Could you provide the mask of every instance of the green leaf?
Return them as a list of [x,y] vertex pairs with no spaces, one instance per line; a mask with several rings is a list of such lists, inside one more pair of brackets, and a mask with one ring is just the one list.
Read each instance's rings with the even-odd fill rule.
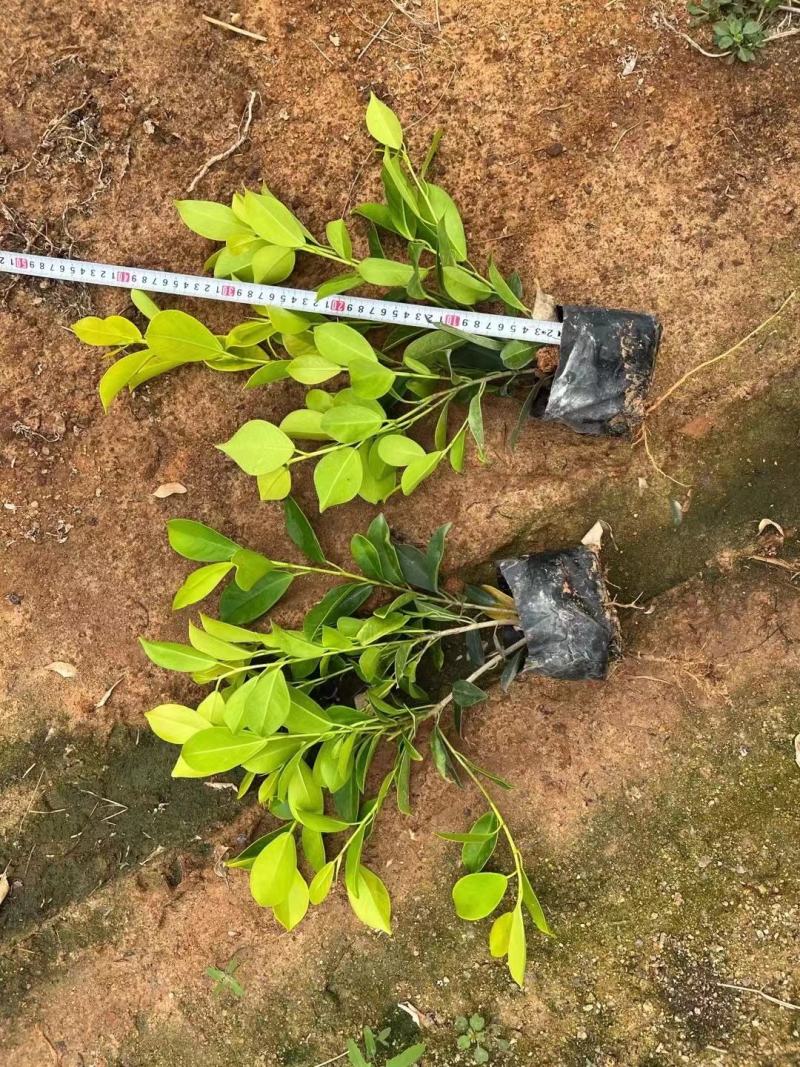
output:
[[314,473],[314,482],[321,512],[332,506],[348,502],[357,494],[363,479],[363,469],[361,457],[355,449],[343,447],[324,455],[316,467]]
[[477,686],[465,679],[457,679],[453,684],[452,691],[455,704],[462,709],[466,709],[487,700],[487,694]]
[[356,287],[362,283],[360,275],[351,272],[336,276],[321,284],[317,289],[315,294],[318,301],[322,300],[329,296],[346,292]]
[[341,219],[336,219],[327,223],[326,228],[326,234],[329,244],[337,253],[342,259],[351,260],[353,251],[352,244],[345,222]]
[[245,770],[254,772],[259,775],[269,773],[281,767],[302,749],[303,742],[285,734],[279,734],[265,740],[265,747],[254,757],[244,763]]
[[290,438],[273,424],[261,419],[255,419],[247,422],[227,441],[216,447],[235,461],[242,470],[251,475],[269,474],[286,464],[294,452],[294,445]]
[[266,574],[274,569],[273,564],[263,555],[248,549],[239,549],[235,554],[231,562],[236,568],[235,580],[240,589],[248,590]]
[[161,310],[149,295],[143,291],[134,289],[130,294],[131,300],[134,305],[141,314],[150,319]]
[[527,308],[517,296],[507,283],[491,258],[488,265],[488,278],[495,292],[506,305],[525,314],[529,313]]
[[503,347],[500,354],[503,363],[509,370],[520,370],[529,365],[535,359],[539,346],[528,342],[517,340],[512,340]]
[[391,108],[380,100],[375,94],[371,93],[366,112],[366,125],[371,136],[382,145],[392,149],[399,150],[403,143],[403,131],[399,119]]
[[390,1059],[386,1061],[385,1067],[412,1067],[412,1065],[417,1064],[425,1053],[426,1047],[425,1043],[418,1043],[404,1050]]
[[441,832],[436,831],[436,836],[444,840],[459,843],[484,843],[492,839],[495,835],[487,833],[483,833]]
[[167,522],[168,538],[171,548],[178,554],[190,560],[200,562],[218,562],[231,560],[239,547],[235,542],[200,522],[186,519],[172,519]]
[[352,1039],[348,1039],[347,1046],[347,1054],[351,1067],[373,1067],[364,1058],[357,1044]]
[[190,574],[175,594],[172,604],[172,609],[177,610],[200,601],[210,594],[224,577],[229,573],[233,566],[232,562],[219,562],[206,565],[197,569]]
[[387,890],[381,879],[364,865],[358,864],[354,889],[349,884],[347,890],[351,907],[361,922],[374,929],[391,935],[391,901]]
[[336,862],[332,861],[327,863],[317,872],[310,885],[309,890],[310,901],[313,905],[317,905],[326,899],[332,887],[336,866]]
[[307,861],[315,873],[325,866],[326,860],[325,851],[322,834],[319,829],[309,826],[307,820],[315,817],[324,819],[326,816],[315,816],[310,813],[301,812],[303,827],[301,834],[302,849]]
[[370,409],[352,404],[335,406],[323,414],[321,421],[321,425],[325,433],[335,440],[345,444],[349,444],[358,442],[373,435],[383,423],[383,418]]
[[467,259],[467,244],[462,220],[456,204],[444,189],[431,183],[426,183],[425,188],[434,210],[437,220],[441,219],[444,225],[444,229],[456,260],[463,261]]
[[287,896],[283,901],[273,907],[273,914],[275,918],[287,931],[291,931],[304,918],[309,906],[309,889],[305,880],[298,870],[295,870],[294,878]]
[[486,917],[497,907],[505,894],[508,884],[508,877],[502,874],[481,872],[464,876],[454,884],[452,894],[456,910],[460,918],[470,921],[477,921]]
[[306,242],[302,226],[290,211],[276,198],[270,194],[256,194],[249,190],[244,193],[244,211],[248,223],[259,237],[284,248],[302,248]]
[[490,954],[495,958],[501,958],[507,955],[508,951],[514,912],[510,911],[499,916],[494,922],[490,931],[489,942]]
[[414,462],[425,458],[426,454],[422,446],[415,441],[400,434],[389,434],[378,441],[377,448],[378,454],[382,460],[390,466],[399,467],[405,467]]
[[[513,912],[509,936],[508,955],[508,966],[512,977],[520,987],[524,987],[526,964],[526,939],[521,905],[517,904]],[[486,877],[485,875],[472,877]]]
[[292,832],[288,831],[277,836],[258,854],[250,872],[250,891],[257,903],[265,907],[273,907],[286,899],[293,885],[297,868],[296,844]]
[[148,350],[140,350],[122,357],[111,364],[102,376],[98,385],[98,390],[104,410],[107,412],[112,402],[123,389],[136,379],[139,374],[154,357]]
[[454,471],[459,472],[463,469],[466,445],[466,434],[467,430],[465,426],[457,435],[453,441],[449,453],[449,458],[451,466]]
[[309,520],[294,499],[290,497],[284,503],[284,513],[286,529],[292,541],[312,563],[326,563],[326,558]]
[[444,452],[436,451],[430,453],[419,459],[413,461],[404,469],[401,481],[401,487],[404,495],[408,496],[412,494],[418,486],[434,472],[444,456]]
[[220,773],[237,767],[253,757],[265,747],[265,740],[245,733],[233,733],[225,726],[206,728],[196,733],[184,743],[181,753],[182,758],[192,770],[208,775]]
[[172,704],[163,704],[144,714],[151,728],[158,738],[170,743],[181,745],[196,733],[207,728],[208,724],[207,720],[195,710],[182,705]]
[[267,501],[282,500],[287,497],[291,490],[292,484],[291,474],[288,467],[280,467],[275,471],[257,476],[257,485],[260,500]]
[[525,871],[523,870],[521,878],[522,894],[523,903],[532,920],[539,931],[549,936],[553,935],[542,908]]
[[396,376],[393,371],[379,363],[359,358],[352,361],[348,368],[353,391],[360,397],[367,399],[377,399],[383,396],[391,390],[396,380]]
[[355,359],[364,359],[376,363],[377,357],[371,343],[357,330],[343,322],[325,322],[316,327],[313,334],[315,345],[320,354],[330,361],[340,366],[347,366]]
[[288,370],[291,360],[271,360],[252,374],[248,379],[246,384],[246,388],[251,389],[280,380],[284,379],[288,377]]
[[182,221],[191,231],[203,237],[217,241],[226,241],[232,237],[249,234],[249,230],[237,217],[229,206],[215,202],[200,200],[184,200],[174,202]]
[[321,833],[336,833],[346,830],[352,825],[350,822],[335,818],[326,814],[297,808],[297,818],[304,826],[313,831]]
[[261,736],[270,736],[283,725],[289,715],[290,707],[290,693],[282,671],[278,668],[272,668],[263,672],[257,679],[253,692],[248,700],[244,719],[242,725],[247,726]]
[[329,439],[329,435],[324,432],[321,425],[322,413],[306,408],[301,408],[288,413],[281,422],[279,428],[294,440],[314,440],[321,441]]
[[[357,583],[348,583],[335,587],[327,592],[320,602],[309,611],[304,620],[303,629],[305,636],[312,641],[324,626],[334,626],[340,617],[350,615],[359,609],[372,593],[370,585]],[[316,562],[324,562],[324,559]]]
[[465,269],[456,265],[449,265],[442,268],[443,285],[448,295],[459,304],[470,306],[487,299],[492,295],[492,290],[484,283],[475,277]]
[[362,279],[367,283],[383,287],[401,287],[405,288],[414,276],[414,268],[409,264],[391,260],[368,257],[359,262],[357,269]]
[[158,666],[174,671],[188,673],[207,670],[215,666],[216,661],[198,652],[189,646],[181,644],[168,642],[152,642],[140,637],[140,643],[148,658]]
[[316,385],[331,379],[341,372],[341,368],[319,354],[308,354],[293,359],[288,366],[288,374],[295,380],[306,385]]
[[268,245],[254,253],[251,263],[253,281],[257,284],[277,284],[288,278],[294,269],[296,258],[294,249],[282,247],[275,245]]
[[248,590],[244,590],[234,583],[229,584],[223,592],[220,601],[220,613],[223,621],[236,625],[245,625],[259,618],[282,598],[294,579],[293,574],[276,570],[269,573]]
[[464,867],[471,873],[481,872],[496,848],[499,830],[499,823],[495,814],[490,811],[481,816],[471,827],[470,834],[483,837],[488,834],[484,841],[472,843],[465,843],[462,852],[461,860]]
[[470,431],[478,447],[480,457],[483,458],[483,453],[485,441],[481,399],[481,394],[477,393],[470,401],[468,412],[468,423]]
[[312,771],[302,759],[298,764],[289,782],[287,801],[293,814],[298,817],[298,812],[323,813],[323,797],[321,788],[313,779]]
[[119,315],[112,315],[103,319],[93,316],[83,318],[74,323],[71,328],[80,341],[91,345],[100,346],[124,347],[130,344],[142,342],[142,335],[140,330],[133,322]]
[[225,350],[220,340],[195,318],[180,310],[162,310],[149,321],[144,340],[155,355],[187,362],[207,361],[225,355]]
[[257,857],[270,842],[286,831],[284,827],[279,827],[256,839],[234,858],[223,862],[226,868],[250,870]]

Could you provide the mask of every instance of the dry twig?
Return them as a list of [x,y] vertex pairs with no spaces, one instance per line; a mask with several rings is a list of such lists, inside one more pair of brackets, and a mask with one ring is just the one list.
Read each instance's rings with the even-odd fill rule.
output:
[[208,23],[215,26],[263,43],[269,43],[268,38],[261,35],[221,20],[202,14],[201,18]]
[[191,193],[214,165],[225,160],[241,147],[247,139],[252,122],[254,105],[258,94],[256,90],[250,90],[247,103],[239,125],[239,132],[235,141],[226,150],[211,157],[195,175],[188,186],[186,192]]

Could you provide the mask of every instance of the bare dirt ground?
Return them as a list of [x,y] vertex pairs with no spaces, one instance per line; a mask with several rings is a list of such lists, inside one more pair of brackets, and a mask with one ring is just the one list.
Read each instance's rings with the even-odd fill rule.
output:
[[[539,548],[579,537],[600,514],[615,528],[607,560],[622,603],[642,594],[654,613],[624,612],[626,658],[602,687],[520,681],[471,720],[473,750],[514,782],[514,819],[557,936],[536,945],[524,994],[485,953],[485,932],[455,921],[448,895],[456,858],[429,830],[465,826],[476,802],[423,771],[414,782],[415,817],[387,819],[371,857],[395,893],[397,934],[391,942],[359,929],[338,896],[290,935],[281,934],[219,858],[248,839],[260,817],[225,791],[168,779],[171,754],[143,730],[142,712],[180,689],[140,656],[137,635],[179,638],[184,625],[168,609],[185,567],[168,552],[162,524],[174,514],[198,517],[275,556],[290,551],[277,506],[257,503],[252,486],[213,447],[249,415],[279,416],[294,405],[291,386],[245,395],[240,380],[195,369],[156,382],[103,416],[95,391],[102,360],[64,329],[81,314],[124,311],[126,294],[0,280],[0,620],[0,871],[7,863],[12,892],[0,906],[1,1062],[28,1065],[314,1064],[338,1055],[361,1025],[392,1024],[398,1039],[417,1033],[398,1001],[418,1006],[434,1064],[458,1064],[452,1017],[480,1009],[514,1043],[504,1062],[583,1067],[677,1064],[786,1065],[800,1060],[798,937],[797,821],[800,781],[791,738],[800,731],[800,609],[790,571],[754,561],[758,520],[769,516],[785,525],[784,561],[797,556],[800,395],[796,373],[800,318],[796,304],[751,346],[690,383],[649,422],[650,447],[662,467],[692,491],[658,476],[639,445],[582,439],[533,423],[512,455],[504,446],[517,412],[499,400],[490,408],[488,465],[436,476],[410,499],[390,502],[390,525],[412,541],[451,519],[450,571],[476,571],[509,548]],[[11,3],[0,13],[0,231],[2,246],[197,272],[210,246],[184,229],[171,205],[207,158],[231,144],[250,89],[260,94],[248,143],[200,182],[195,195],[214,199],[263,179],[315,229],[370,193],[377,181],[362,115],[370,89],[397,108],[418,151],[438,126],[446,131],[436,174],[462,207],[473,247],[565,300],[652,310],[666,331],[654,393],[749,332],[800,283],[800,44],[781,41],[747,69],[708,61],[654,20],[658,5],[631,1],[537,5],[497,1],[408,5],[243,2],[240,24],[268,38],[265,44],[205,23],[230,11],[193,3]],[[370,513],[366,505],[341,508],[318,525],[323,546],[336,557]],[[204,970],[237,955],[243,998],[215,994]],[[220,330],[238,319],[232,308],[191,308]],[[157,501],[152,490],[177,479],[189,493]],[[44,669],[55,660],[76,665],[71,681]]]

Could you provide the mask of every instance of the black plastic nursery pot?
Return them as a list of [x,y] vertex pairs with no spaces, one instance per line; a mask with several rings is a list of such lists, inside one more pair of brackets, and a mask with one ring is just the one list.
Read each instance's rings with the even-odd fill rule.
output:
[[619,624],[604,579],[599,552],[589,546],[572,547],[501,560],[497,564],[498,584],[514,600],[527,644],[527,654],[523,672],[564,680],[601,680],[606,678],[611,662],[621,654]]
[[651,382],[662,331],[659,321],[651,315],[624,310],[568,305],[560,309],[563,324],[558,364],[542,409],[533,413],[544,420],[561,422],[582,434],[609,436],[629,435],[642,421],[645,411],[645,398]]

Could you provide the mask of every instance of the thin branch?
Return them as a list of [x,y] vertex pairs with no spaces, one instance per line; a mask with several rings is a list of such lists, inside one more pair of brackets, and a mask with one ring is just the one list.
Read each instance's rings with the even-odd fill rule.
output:
[[656,21],[660,18],[662,26],[687,42],[693,48],[701,54],[709,58],[724,58],[731,55],[730,51],[719,53],[715,53],[707,51],[696,41],[692,37],[678,29],[676,25],[661,11],[656,14]]
[[789,1010],[800,1011],[800,1005],[789,1002],[772,996],[756,988],[724,983],[717,983],[718,987],[728,989],[739,992],[745,992],[754,994],[771,1003]]
[[[524,637],[507,647],[488,660],[464,680],[471,683],[497,666],[505,659],[521,649],[527,644],[527,638]],[[449,694],[434,706],[429,717],[438,718],[443,710],[451,703],[454,698],[453,690]]]
[[383,30],[387,28],[393,17],[393,12],[390,12],[382,24],[376,30],[358,54],[356,62],[360,62],[363,57],[375,41],[380,37]]
[[659,408],[663,402],[691,378],[701,371],[717,363],[731,355],[756,336],[781,315],[784,311],[795,299],[798,291],[794,289],[784,301],[779,309],[733,346],[722,353],[696,366],[685,374],[647,408],[647,416]]
[[239,133],[235,142],[222,152],[211,157],[196,174],[188,186],[186,192],[191,193],[214,165],[225,160],[241,147],[247,139],[252,121],[255,101],[258,95],[257,90],[250,90],[248,100],[239,127]]
[[201,13],[201,18],[210,24],[263,43],[269,43],[269,39],[261,35],[229,23]]

